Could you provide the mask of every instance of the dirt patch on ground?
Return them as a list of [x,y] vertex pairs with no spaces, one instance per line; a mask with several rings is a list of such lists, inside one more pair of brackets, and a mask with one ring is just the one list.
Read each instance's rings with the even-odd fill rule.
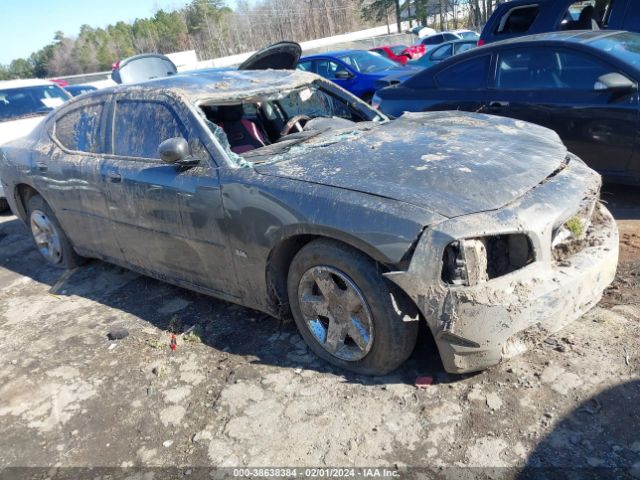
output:
[[[375,379],[345,374],[326,365],[311,354],[291,323],[283,324],[256,312],[183,290],[96,261],[61,279],[61,272],[45,267],[28,239],[26,229],[11,216],[0,217],[0,395],[0,465],[49,467],[250,466],[384,466],[402,471],[416,465],[437,476],[518,476],[524,467],[618,468],[621,475],[630,475],[640,469],[640,415],[637,404],[640,393],[640,365],[638,256],[633,243],[640,216],[622,219],[622,259],[617,279],[599,306],[534,349],[483,373],[458,377],[444,373],[429,336],[422,332],[418,348],[406,365],[392,375]],[[125,339],[109,341],[106,334],[121,327],[130,333]],[[433,377],[432,385],[416,390],[414,383],[418,375]],[[177,349],[171,350],[171,333],[192,329],[189,334],[176,337]]]

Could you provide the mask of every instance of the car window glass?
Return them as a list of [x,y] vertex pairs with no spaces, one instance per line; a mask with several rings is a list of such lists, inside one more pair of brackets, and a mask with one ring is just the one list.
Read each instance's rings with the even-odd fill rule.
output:
[[19,87],[4,89],[0,81],[0,122],[16,120],[22,117],[44,115],[61,105],[70,98],[69,94],[56,84]]
[[535,5],[530,6],[516,7],[508,11],[501,19],[494,32],[494,34],[504,34],[525,33],[530,29],[538,15],[539,11],[539,6]]
[[103,107],[103,103],[96,103],[72,111],[63,115],[56,121],[55,136],[66,149],[74,151],[80,151],[94,153],[102,153],[103,137],[100,127],[100,121]]
[[571,4],[567,9],[561,19],[558,28],[560,30],[597,30],[604,27],[605,23],[605,16],[607,16],[612,2],[605,0],[593,0],[589,1],[578,1]]
[[357,72],[366,73],[372,73],[386,70],[390,70],[398,68],[398,64],[387,58],[373,52],[363,51],[359,51],[339,56],[341,61],[348,65]]
[[[593,47],[599,50],[604,51],[624,62],[631,65],[636,68],[640,67],[640,35],[630,32],[622,32],[614,35],[608,35],[600,39],[593,42]],[[640,22],[640,14],[638,19]]]
[[283,109],[286,115],[289,119],[297,115],[304,115],[312,118],[319,117],[339,117],[351,120],[353,118],[353,114],[351,110],[344,102],[320,89],[314,88],[293,92],[278,101],[279,106]]
[[451,41],[459,39],[459,37],[453,34],[449,33],[445,33],[444,35],[443,33],[443,40],[446,41]]
[[442,60],[442,59],[450,57],[452,54],[452,50],[453,48],[451,44],[440,47],[438,48],[432,53],[431,58],[433,60]]
[[464,52],[472,49],[476,47],[476,43],[464,43],[456,45],[455,52],[456,54]]
[[345,70],[345,68],[341,66],[337,63],[332,61],[323,59],[318,61],[316,68],[317,69],[316,73],[321,76],[328,79],[335,79],[335,73],[340,70]]
[[401,55],[403,52],[407,47],[406,45],[398,45],[390,48],[392,52],[396,55]]
[[423,42],[424,45],[435,45],[441,43],[442,43],[443,40],[442,35],[434,35],[434,36],[426,38]]
[[443,88],[455,88],[476,89],[483,88],[486,84],[486,80],[488,72],[490,58],[489,54],[484,56],[473,58],[455,64],[438,73],[435,78],[438,85]]
[[114,125],[114,155],[154,159],[159,158],[158,147],[164,140],[177,137],[186,137],[186,133],[180,122],[173,111],[164,103],[152,101],[143,101],[121,100],[117,102]]
[[611,68],[591,56],[578,52],[566,50],[535,48],[517,49],[501,53],[499,57],[496,84],[497,88],[504,89],[559,89],[592,90],[599,77],[611,72]]
[[312,72],[312,62],[310,61],[303,61],[305,62],[300,62],[297,67],[297,70]]

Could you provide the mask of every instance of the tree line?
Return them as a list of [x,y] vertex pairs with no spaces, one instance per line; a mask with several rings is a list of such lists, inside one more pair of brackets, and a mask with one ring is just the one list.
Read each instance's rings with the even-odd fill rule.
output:
[[281,40],[303,41],[346,33],[379,24],[384,21],[393,23],[408,16],[417,22],[438,28],[459,27],[461,15],[473,26],[483,24],[498,0],[262,0],[258,2],[239,0],[233,10],[227,7],[224,0],[193,0],[184,7],[173,11],[159,10],[150,18],[137,19],[132,23],[119,22],[100,29],[84,24],[76,36],[68,36],[60,31],[56,33],[52,42],[26,58],[15,59],[8,65],[0,67],[0,80],[37,77],[46,78],[110,70],[115,61],[135,54],[151,52],[166,53],[195,49],[200,59],[208,59],[255,50]]

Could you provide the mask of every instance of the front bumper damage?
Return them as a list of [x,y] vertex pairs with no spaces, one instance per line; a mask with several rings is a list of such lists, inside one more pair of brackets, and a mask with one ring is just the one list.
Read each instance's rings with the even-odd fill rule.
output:
[[[407,272],[391,272],[385,275],[402,288],[414,301],[423,314],[433,334],[446,370],[452,374],[482,370],[519,353],[578,318],[600,300],[605,289],[614,279],[618,260],[618,231],[613,217],[598,201],[601,180],[599,176],[574,157],[568,166],[515,202],[499,210],[450,219],[426,230],[417,245]],[[514,272],[470,286],[447,285],[441,278],[444,249],[455,240],[507,234],[527,234],[536,260]],[[560,260],[553,243],[561,226],[590,203],[593,220],[579,248],[575,246]]]

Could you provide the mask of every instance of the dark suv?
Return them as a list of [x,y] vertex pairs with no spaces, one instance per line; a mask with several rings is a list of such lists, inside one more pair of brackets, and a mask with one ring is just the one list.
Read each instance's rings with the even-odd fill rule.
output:
[[640,32],[640,11],[635,0],[598,0],[586,1],[564,0],[513,0],[498,6],[483,29],[478,45],[530,34],[569,30],[598,30],[602,29],[623,30]]

